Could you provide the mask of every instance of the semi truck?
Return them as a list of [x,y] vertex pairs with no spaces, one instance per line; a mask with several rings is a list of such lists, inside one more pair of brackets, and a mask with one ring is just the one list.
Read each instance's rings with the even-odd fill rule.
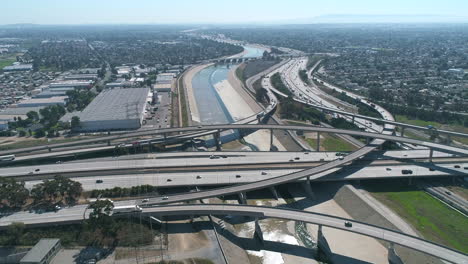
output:
[[115,206],[113,209],[113,214],[127,213],[142,212],[142,208],[137,205],[129,205],[125,206]]

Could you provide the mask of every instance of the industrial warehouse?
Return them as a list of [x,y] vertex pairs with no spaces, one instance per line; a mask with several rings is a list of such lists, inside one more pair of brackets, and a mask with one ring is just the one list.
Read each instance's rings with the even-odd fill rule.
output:
[[103,91],[81,112],[70,113],[61,118],[61,122],[70,122],[73,116],[79,117],[80,121],[79,127],[74,129],[79,132],[107,131],[116,130],[130,130],[140,128],[144,117],[144,113],[150,93],[150,88],[130,88],[126,89],[108,89]]

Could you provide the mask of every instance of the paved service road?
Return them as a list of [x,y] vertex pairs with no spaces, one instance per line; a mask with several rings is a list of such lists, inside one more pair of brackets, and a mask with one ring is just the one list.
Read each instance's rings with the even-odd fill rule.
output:
[[[195,204],[191,205],[160,206],[149,208],[144,208],[143,213],[159,215],[203,215],[207,214],[216,215],[243,215],[257,217],[267,217],[299,221],[326,226],[356,233],[401,245],[436,257],[454,263],[468,263],[468,256],[460,252],[428,241],[423,239],[388,229],[356,221],[333,216],[309,212],[290,209],[255,206],[243,205],[204,204]],[[350,222],[353,227],[345,227],[345,222]]]

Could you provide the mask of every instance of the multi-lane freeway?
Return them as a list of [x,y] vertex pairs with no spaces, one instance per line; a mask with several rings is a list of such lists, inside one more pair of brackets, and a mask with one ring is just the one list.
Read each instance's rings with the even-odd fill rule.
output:
[[[141,216],[150,215],[159,215],[163,216],[176,215],[238,215],[249,216],[257,218],[275,218],[298,221],[339,229],[360,234],[407,247],[436,257],[454,263],[468,263],[468,256],[461,252],[409,235],[396,231],[360,222],[329,215],[315,213],[284,208],[278,208],[256,206],[242,205],[210,204],[194,204],[190,205],[180,205],[160,206],[143,208]],[[56,224],[64,224],[77,223],[89,217],[89,210],[84,206],[74,206],[76,207],[66,208],[56,212],[51,212],[40,214],[25,212],[0,218],[0,228],[4,228],[15,221],[21,221],[30,226],[44,226]],[[122,205],[135,204],[135,200],[116,203],[116,205]],[[134,214],[136,217],[140,214]]]

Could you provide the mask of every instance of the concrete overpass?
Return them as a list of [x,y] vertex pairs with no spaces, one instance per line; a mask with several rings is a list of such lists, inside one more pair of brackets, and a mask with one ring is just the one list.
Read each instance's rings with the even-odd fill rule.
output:
[[[422,252],[453,263],[468,263],[468,256],[462,252],[416,237],[396,231],[352,220],[328,215],[285,208],[242,205],[210,204],[192,204],[190,205],[178,205],[162,206],[143,208],[142,216],[172,216],[185,215],[189,216],[200,215],[236,215],[247,216],[259,219],[266,218],[276,218],[295,221],[299,221],[338,229],[356,233],[403,246]],[[13,222],[22,222],[29,227],[38,227],[79,223],[90,216],[85,205],[65,208],[57,212],[49,212],[41,214],[37,214],[28,212],[23,212],[0,218],[0,229],[4,229]],[[122,202],[116,202],[116,206],[124,205],[135,204],[135,201],[126,201]],[[256,230],[257,236],[261,235],[261,230]],[[345,226],[345,222],[351,223],[351,227]],[[138,216],[140,214],[127,214]]]
[[[256,206],[242,205],[208,204],[194,204],[190,205],[159,206],[148,208],[144,208],[143,214],[164,216],[175,215],[239,215],[248,216],[256,218],[275,218],[298,221],[339,229],[364,235],[416,250],[452,263],[468,263],[468,255],[441,245],[426,240],[396,231],[352,220],[328,215],[291,209]],[[351,223],[352,227],[346,227],[345,222]]]

